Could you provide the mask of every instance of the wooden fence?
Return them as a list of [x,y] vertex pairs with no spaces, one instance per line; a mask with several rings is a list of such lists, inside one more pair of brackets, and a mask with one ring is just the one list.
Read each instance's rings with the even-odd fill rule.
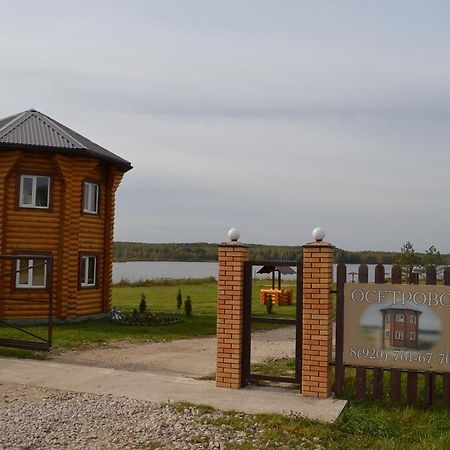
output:
[[[419,377],[423,377],[424,389],[424,403],[431,406],[436,400],[436,383],[437,377],[443,377],[443,402],[445,406],[450,407],[450,373],[425,372],[406,370],[372,367],[365,367],[357,366],[356,371],[356,388],[355,397],[360,400],[370,393],[370,387],[368,381],[368,372],[373,370],[373,379],[371,389],[374,399],[380,399],[385,398],[385,378],[389,372],[390,386],[388,396],[392,401],[400,401],[405,377],[406,377],[406,398],[409,403],[416,403],[418,399],[418,385]],[[347,268],[343,262],[337,265],[337,295],[336,318],[336,338],[335,389],[336,396],[343,397],[346,369],[352,366],[345,366],[343,362],[344,334],[344,285],[347,280]],[[430,285],[437,284],[436,268],[429,265],[426,269],[425,284]],[[393,265],[390,282],[397,284],[402,284],[402,268],[398,265]],[[375,283],[386,283],[384,265],[378,264],[375,269]],[[359,266],[358,277],[358,283],[368,283],[368,266],[364,264]],[[410,271],[408,279],[403,282],[411,284],[419,284],[419,274]],[[445,268],[443,276],[443,284],[450,287],[450,268]],[[402,372],[406,374],[402,382]]]

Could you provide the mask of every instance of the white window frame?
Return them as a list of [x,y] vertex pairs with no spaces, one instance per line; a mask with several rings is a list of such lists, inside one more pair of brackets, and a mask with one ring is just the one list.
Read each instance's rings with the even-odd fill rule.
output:
[[[99,214],[99,202],[100,184],[88,181],[84,181],[83,190],[83,212],[89,214]],[[96,190],[95,200],[95,204],[93,205],[91,200],[91,196],[92,190]],[[86,197],[86,191],[87,193],[87,205],[85,201]]]
[[416,321],[416,317],[417,316],[414,315],[410,316],[410,324],[416,324],[417,320]]
[[396,316],[396,323],[404,323],[404,319],[405,317],[403,313],[397,313]]
[[390,338],[390,330],[385,330],[384,335],[385,338]]
[[47,263],[44,259],[42,263],[44,265],[44,283],[41,285],[33,285],[34,265],[34,259],[28,259],[27,279],[27,283],[20,283],[20,273],[22,273],[26,270],[20,270],[20,261],[24,261],[24,258],[18,258],[16,261],[16,271],[21,271],[16,273],[16,279],[15,277],[16,282],[15,284],[16,288],[37,289],[41,289],[46,288],[47,272]]
[[[21,175],[20,180],[19,206],[23,208],[48,209],[49,209],[50,205],[50,199],[51,179],[49,176],[37,175]],[[36,199],[37,179],[42,178],[47,179],[48,183],[47,196],[47,206],[36,205]],[[25,203],[23,198],[24,196],[23,188],[24,184],[24,180],[28,178],[32,180],[32,194],[31,203]]]
[[[98,255],[81,255],[80,262],[80,287],[97,287],[97,275]],[[93,271],[94,275],[94,279],[92,283],[89,283],[89,270],[92,263],[94,264]],[[85,261],[84,266],[84,273],[81,272],[83,264],[83,260]]]
[[410,334],[409,339],[412,340],[416,340],[416,334],[417,333],[413,332],[408,333]]
[[404,338],[404,332],[402,331],[395,331],[395,339],[398,340],[403,340]]

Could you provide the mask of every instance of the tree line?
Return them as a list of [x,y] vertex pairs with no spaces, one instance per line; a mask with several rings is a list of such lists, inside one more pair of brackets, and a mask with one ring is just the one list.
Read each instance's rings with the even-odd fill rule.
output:
[[[148,243],[126,242],[114,242],[114,261],[184,261],[188,262],[217,261],[218,245],[207,243]],[[369,251],[349,251],[337,248],[335,250],[335,263],[343,262],[350,264],[392,264],[396,263],[405,264],[414,259],[414,264],[421,263],[427,263],[450,264],[450,255],[441,255],[433,245],[424,253],[411,252],[412,244],[408,241],[399,252]],[[298,260],[302,249],[298,246],[284,246],[253,244],[249,244],[252,260]]]

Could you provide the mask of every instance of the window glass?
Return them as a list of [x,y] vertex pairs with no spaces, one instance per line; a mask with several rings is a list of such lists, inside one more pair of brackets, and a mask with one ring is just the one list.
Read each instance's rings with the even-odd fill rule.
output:
[[88,265],[87,280],[87,284],[91,285],[95,285],[95,280],[96,262],[96,258],[92,256],[88,258]]
[[36,206],[41,207],[48,207],[49,182],[49,178],[47,177],[36,177]]
[[49,208],[50,188],[50,178],[43,176],[25,175],[21,176],[20,189],[20,207],[37,208]]
[[29,261],[26,259],[20,259],[18,260],[17,261],[17,270],[19,271],[17,274],[17,283],[15,284],[22,285],[28,285],[29,273],[28,272]]
[[86,287],[96,287],[96,274],[97,256],[81,256],[80,273],[80,282],[81,286]]
[[94,213],[98,213],[98,201],[99,185],[94,183],[88,182],[84,182],[83,208],[83,212]]
[[22,177],[22,181],[21,186],[22,190],[21,195],[21,204],[24,205],[28,205],[32,206],[33,202],[32,200],[33,184],[33,178],[31,177]]
[[46,285],[46,264],[45,260],[41,259],[18,259],[16,266],[16,287],[23,288],[44,288]]
[[32,285],[35,287],[41,286],[45,286],[46,270],[45,271],[46,268],[45,261],[41,259],[34,259],[36,260],[32,260],[33,264],[32,279]]

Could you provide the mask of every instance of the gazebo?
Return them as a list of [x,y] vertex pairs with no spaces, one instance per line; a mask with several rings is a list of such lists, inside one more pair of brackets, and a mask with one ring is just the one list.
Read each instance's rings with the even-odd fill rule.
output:
[[[288,305],[292,304],[292,289],[282,289],[281,285],[282,283],[282,275],[292,275],[296,273],[295,270],[288,266],[264,265],[256,272],[260,274],[272,274],[272,285],[271,289],[260,289],[260,304],[266,304],[271,297],[273,304],[284,305]],[[276,279],[277,281],[277,288],[276,285]]]

